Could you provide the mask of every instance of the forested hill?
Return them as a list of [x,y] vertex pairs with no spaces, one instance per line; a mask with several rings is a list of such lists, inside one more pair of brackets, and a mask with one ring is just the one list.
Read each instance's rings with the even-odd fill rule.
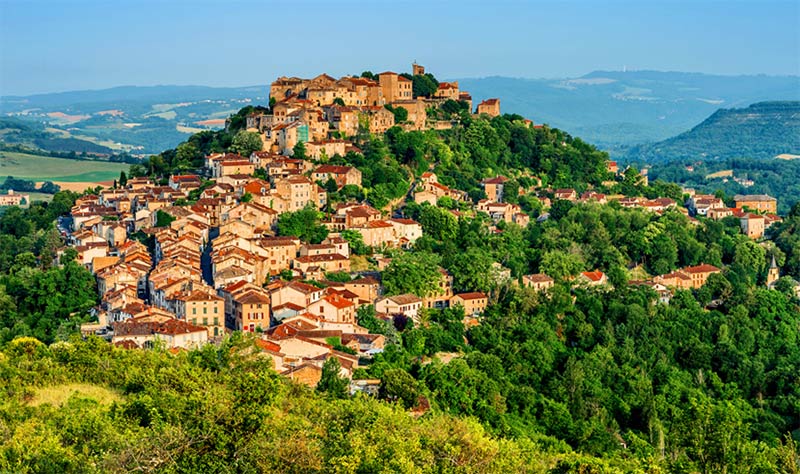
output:
[[757,103],[741,109],[720,109],[694,128],[677,136],[654,144],[635,147],[629,151],[628,157],[631,161],[656,163],[697,160],[722,160],[734,158],[751,158],[768,159],[784,153],[800,154],[800,101],[774,101]]

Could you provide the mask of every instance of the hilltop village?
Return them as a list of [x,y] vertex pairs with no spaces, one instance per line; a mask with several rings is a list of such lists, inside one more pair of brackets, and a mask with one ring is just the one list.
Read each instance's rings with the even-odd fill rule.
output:
[[[280,77],[270,85],[270,106],[247,113],[243,129],[261,141],[250,153],[211,153],[204,156],[202,169],[156,178],[148,176],[120,180],[115,187],[79,197],[61,228],[78,261],[95,275],[101,303],[92,310],[98,322],[82,325],[83,334],[101,334],[117,346],[134,349],[161,345],[176,351],[214,343],[235,330],[255,334],[258,346],[281,374],[312,386],[319,382],[325,360],[336,358],[345,378],[386,347],[388,334],[374,332],[375,322],[398,328],[426,324],[431,311],[457,307],[466,327],[480,325],[483,312],[496,301],[502,287],[515,286],[546,293],[560,280],[574,287],[611,288],[608,274],[589,267],[572,275],[522,274],[499,259],[490,264],[491,290],[454,283],[454,274],[439,265],[433,284],[402,293],[385,277],[410,274],[405,257],[420,240],[439,230],[439,221],[456,222],[479,217],[484,235],[498,235],[544,221],[564,203],[635,208],[656,215],[680,213],[696,226],[703,220],[739,219],[741,232],[757,242],[768,227],[780,221],[774,197],[737,195],[731,208],[719,197],[680,190],[685,199],[654,195],[647,197],[552,186],[543,177],[527,174],[483,177],[478,189],[459,189],[456,181],[441,182],[433,163],[409,180],[409,187],[390,199],[364,199],[365,173],[374,173],[369,167],[341,164],[339,157],[363,158],[359,137],[387,134],[398,128],[407,131],[444,131],[459,125],[460,117],[489,120],[501,116],[499,99],[485,99],[473,107],[472,97],[455,82],[432,82],[421,65],[413,64],[411,74],[384,73],[336,79],[324,74],[311,79]],[[668,304],[678,289],[698,289],[723,268],[702,261],[643,279],[629,278],[628,285],[645,285],[656,291],[660,304]],[[625,183],[648,187],[646,170],[622,169],[606,159],[601,170],[608,190]],[[780,274],[773,258],[765,284],[774,285]],[[519,117],[521,127],[543,129],[543,125]],[[521,201],[536,203],[536,216],[524,211]],[[411,218],[410,209],[423,210]],[[428,86],[424,94],[413,89]]]

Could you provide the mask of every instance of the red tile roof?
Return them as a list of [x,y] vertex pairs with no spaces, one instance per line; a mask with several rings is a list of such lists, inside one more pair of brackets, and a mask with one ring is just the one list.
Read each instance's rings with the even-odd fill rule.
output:
[[721,272],[721,269],[715,266],[708,264],[699,264],[701,265],[687,267],[682,270],[690,274],[697,273],[706,273]]
[[456,294],[455,296],[460,298],[464,300],[468,300],[483,299],[487,298],[487,295],[481,292],[467,292],[469,293],[464,293]]
[[601,281],[604,275],[603,272],[598,270],[599,271],[596,271],[582,272],[582,275],[594,282]]

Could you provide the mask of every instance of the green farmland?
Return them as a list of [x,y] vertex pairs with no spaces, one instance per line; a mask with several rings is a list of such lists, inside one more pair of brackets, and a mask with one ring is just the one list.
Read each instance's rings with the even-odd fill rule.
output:
[[49,157],[12,152],[0,152],[0,181],[9,176],[36,181],[41,181],[93,183],[113,180],[119,177],[121,171],[128,171],[129,165],[122,163],[114,163],[99,161],[77,160]]

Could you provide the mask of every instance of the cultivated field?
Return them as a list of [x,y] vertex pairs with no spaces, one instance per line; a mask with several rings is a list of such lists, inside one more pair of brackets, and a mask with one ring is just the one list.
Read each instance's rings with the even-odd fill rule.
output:
[[52,181],[58,183],[74,183],[78,185],[86,184],[83,188],[109,182],[119,177],[121,171],[128,171],[130,165],[122,163],[113,163],[98,161],[76,160],[48,157],[10,152],[0,152],[0,180],[4,180],[6,176],[12,176],[16,178],[27,179],[39,182],[44,181]]

